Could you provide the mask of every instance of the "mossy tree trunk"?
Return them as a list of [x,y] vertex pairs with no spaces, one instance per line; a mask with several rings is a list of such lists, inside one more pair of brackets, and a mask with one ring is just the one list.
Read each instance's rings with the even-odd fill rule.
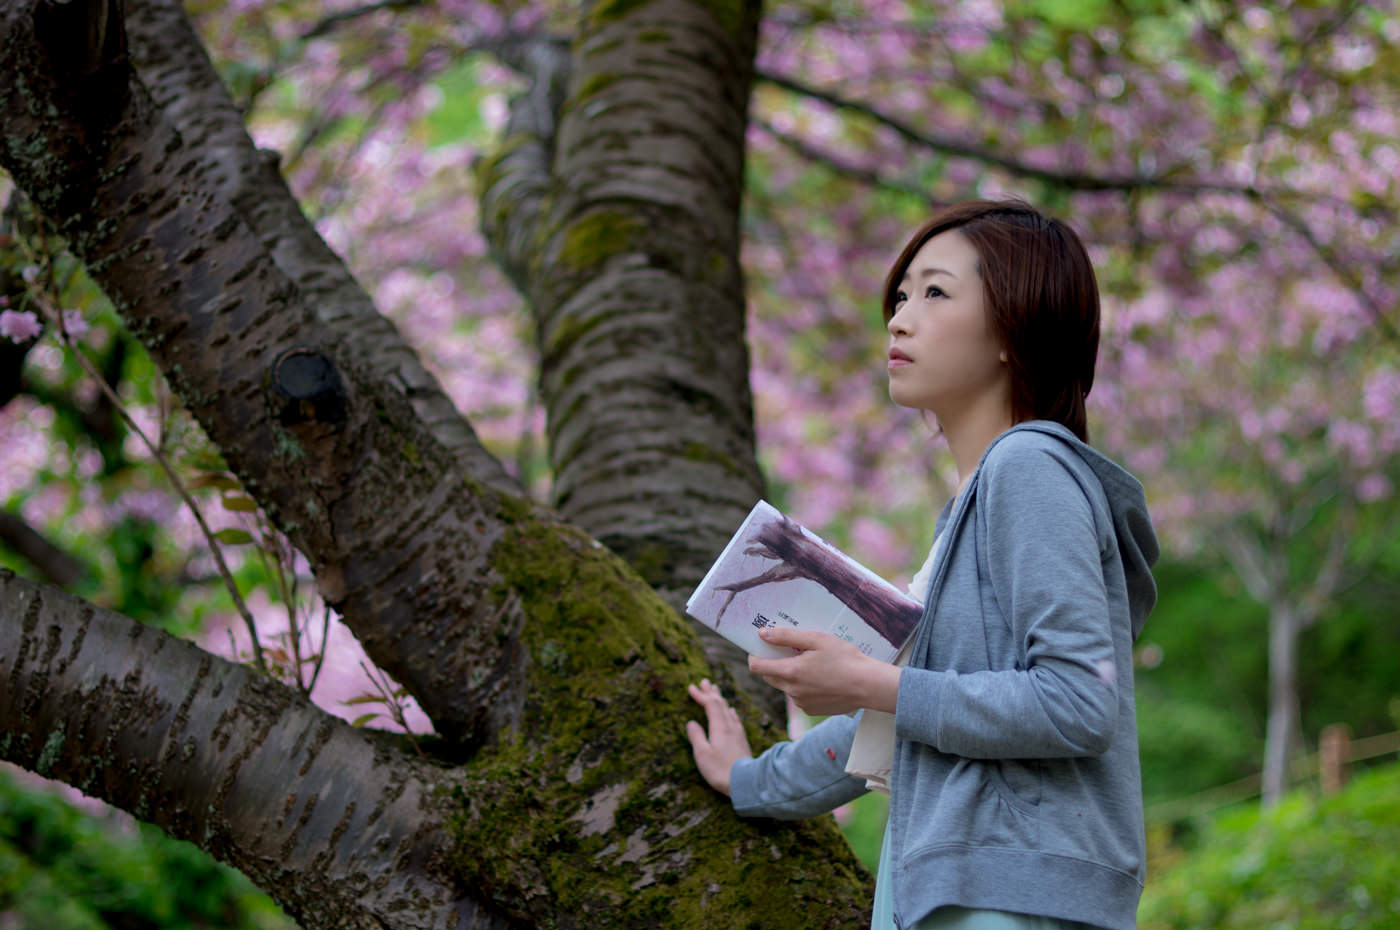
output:
[[[533,81],[531,91],[513,100],[505,143],[479,170],[484,230],[496,255],[526,297],[536,320],[542,364],[540,394],[546,408],[554,506],[626,559],[678,609],[763,490],[756,458],[744,328],[745,301],[738,261],[745,132],[759,9],[746,0],[612,0],[591,5],[568,46],[543,39],[513,43],[503,56]],[[777,694],[749,679],[744,658],[727,640],[705,631],[706,652],[782,720]]]
[[[309,559],[319,586],[379,664],[405,683],[446,738],[426,764],[366,737],[252,673],[26,580],[0,577],[0,754],[104,797],[243,868],[307,927],[608,926],[850,926],[861,918],[869,887],[830,822],[791,826],[743,823],[694,774],[680,725],[691,713],[682,686],[708,671],[690,626],[615,553],[522,495],[299,213],[270,161],[252,147],[179,6],[173,0],[11,0],[0,5],[0,162],[65,236],[253,496]],[[649,335],[709,345],[709,365],[728,365],[736,385],[678,364],[668,390],[656,390],[659,368],[625,352],[606,385],[615,398],[675,395],[672,413],[690,404],[695,442],[727,460],[661,441],[628,469],[709,461],[720,471],[676,469],[679,504],[636,508],[630,518],[665,544],[689,521],[716,536],[721,511],[745,509],[757,486],[742,364],[741,301],[732,240],[738,185],[737,154],[727,161],[732,197],[690,241],[707,256],[672,255],[674,265],[602,285],[583,271],[539,289],[548,347],[572,314],[601,338],[611,323],[590,317],[569,287],[591,288],[603,305],[614,292],[656,288],[655,304],[669,307],[671,283],[687,282],[684,299],[654,330],[642,313],[609,343],[615,353]],[[603,6],[587,14],[573,60],[650,29],[660,45],[661,15],[698,30],[693,55],[746,74],[756,11],[722,12],[659,0]],[[643,210],[647,194],[602,170],[590,187],[582,129],[556,134],[579,190],[545,190],[558,220],[527,274],[543,281],[572,261],[610,270],[638,264],[621,251],[571,258],[558,250],[591,241],[613,196]],[[667,327],[723,295],[728,322],[702,321],[677,337]],[[577,470],[570,499],[632,475],[632,471]],[[547,352],[545,381],[566,397],[571,381],[550,372],[583,356]],[[648,220],[684,227],[683,205],[660,199]],[[655,159],[688,144],[659,130]],[[570,449],[607,441],[594,424]],[[638,399],[638,418],[657,429],[656,412]],[[566,404],[588,408],[600,382]],[[695,570],[696,553],[660,559]],[[741,113],[747,79],[728,92]],[[609,352],[591,348],[594,367],[608,368]],[[644,429],[628,444],[645,453]]]

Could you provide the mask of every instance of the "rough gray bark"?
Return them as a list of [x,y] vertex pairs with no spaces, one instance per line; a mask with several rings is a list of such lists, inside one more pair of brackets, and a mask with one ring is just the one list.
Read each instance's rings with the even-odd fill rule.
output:
[[201,186],[226,200],[281,274],[294,285],[306,305],[355,365],[401,390],[424,427],[457,462],[458,467],[487,484],[518,495],[520,487],[479,443],[472,429],[389,319],[378,313],[371,300],[307,220],[279,172],[276,152],[256,149],[244,128],[241,114],[223,86],[180,3],[173,0],[135,0],[126,4],[131,59],[162,118],[180,133],[186,145],[203,153]]
[[[519,609],[485,596],[494,579],[485,559],[506,525],[497,512],[510,481],[486,452],[446,444],[413,407],[414,393],[403,385],[391,332],[366,323],[370,339],[388,339],[390,354],[377,356],[349,335],[355,316],[348,310],[338,325],[317,318],[335,295],[312,289],[330,273],[295,256],[291,241],[312,233],[304,220],[280,234],[259,234],[259,225],[277,222],[272,214],[249,215],[242,206],[286,189],[263,176],[257,196],[231,179],[240,166],[217,106],[189,108],[204,88],[196,78],[188,96],[180,93],[177,78],[189,57],[145,61],[138,72],[124,54],[126,43],[106,35],[102,48],[122,50],[96,66],[83,57],[85,71],[61,70],[41,28],[46,2],[6,6],[0,67],[24,78],[3,84],[4,165],[59,228],[243,482],[310,562],[325,600],[339,610],[372,659],[416,694],[442,734],[477,743],[513,726],[521,711],[521,654],[515,644],[524,619]],[[180,9],[136,5],[132,12],[157,19],[146,27],[165,37]],[[60,29],[50,43],[63,50],[72,33]],[[251,145],[244,133],[242,167],[250,172]],[[370,317],[373,310],[361,292],[357,312]],[[463,425],[449,434],[459,442],[470,430]]]
[[[653,583],[693,583],[762,489],[753,449],[737,221],[757,7],[744,10],[739,21],[721,23],[700,4],[652,1],[620,23],[603,3],[574,37],[571,55],[549,38],[516,39],[500,54],[534,79],[531,91],[515,102],[502,152],[483,167],[483,225],[496,253],[529,299],[539,325],[557,507],[626,557],[650,546],[658,560]],[[608,470],[608,481],[591,477],[598,468]]]
[[499,928],[506,924],[462,894],[447,868],[453,842],[444,827],[455,804],[448,792],[456,780],[451,770],[420,762],[317,708],[296,692],[245,667],[216,658],[187,642],[0,569],[0,716],[5,722],[0,757],[75,786],[215,853],[263,886],[277,888],[280,903],[306,926],[357,928]]
[[[531,92],[514,101],[505,144],[481,169],[483,228],[502,264],[525,295],[537,320],[555,507],[628,560],[678,609],[763,490],[754,450],[737,222],[742,185],[744,141],[758,11],[757,4],[730,6],[724,16],[711,14],[720,5],[653,0],[619,20],[612,4],[597,4],[573,39],[570,55],[549,39],[516,43],[503,58],[533,78]],[[706,653],[763,702],[775,720],[784,716],[780,696],[749,676],[742,652],[706,630]]]

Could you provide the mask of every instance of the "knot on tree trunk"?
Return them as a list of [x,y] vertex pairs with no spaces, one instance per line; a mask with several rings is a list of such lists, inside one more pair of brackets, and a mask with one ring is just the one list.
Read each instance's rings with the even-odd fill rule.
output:
[[331,358],[318,349],[297,345],[279,354],[273,363],[270,376],[275,411],[281,424],[290,427],[315,424],[337,430],[346,422],[349,402],[344,382]]

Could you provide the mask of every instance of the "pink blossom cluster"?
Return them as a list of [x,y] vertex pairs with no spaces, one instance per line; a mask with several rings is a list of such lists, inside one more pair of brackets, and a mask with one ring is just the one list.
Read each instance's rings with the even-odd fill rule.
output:
[[[274,601],[260,589],[249,594],[248,605],[255,618],[259,641],[268,661],[290,665],[291,639],[296,634],[302,663],[303,681],[309,680],[322,650],[325,655],[310,695],[311,700],[326,711],[350,722],[373,713],[375,718],[364,725],[403,733],[383,702],[366,699],[380,693],[367,676],[365,669],[373,666],[355,636],[336,615],[332,615],[323,640],[321,615],[313,598],[309,609],[303,604],[294,635],[285,606]],[[246,625],[237,617],[221,613],[200,634],[199,644],[211,652],[238,661],[251,661],[253,652]],[[419,734],[432,732],[432,723],[411,696],[401,697],[407,731]],[[387,679],[391,691],[400,688],[392,679]],[[310,579],[303,579],[303,589],[311,588]]]
[[44,328],[33,311],[23,310],[3,309],[0,313],[0,338],[4,338],[16,343],[24,343],[38,338]]

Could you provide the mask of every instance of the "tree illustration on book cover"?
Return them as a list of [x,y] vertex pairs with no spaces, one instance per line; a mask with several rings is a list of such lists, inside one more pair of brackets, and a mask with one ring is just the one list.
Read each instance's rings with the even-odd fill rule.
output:
[[756,635],[759,629],[780,624],[828,633],[853,643],[868,655],[891,661],[917,624],[924,606],[768,504],[760,500],[688,602],[686,610],[755,656],[786,656],[793,652],[766,644]]

